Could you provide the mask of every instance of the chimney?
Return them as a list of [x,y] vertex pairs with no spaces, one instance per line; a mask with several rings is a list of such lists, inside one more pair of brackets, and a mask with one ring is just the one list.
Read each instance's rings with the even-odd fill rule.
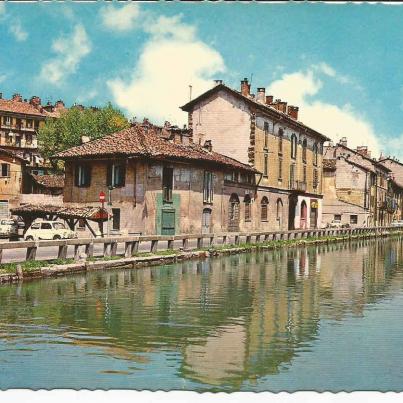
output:
[[219,79],[215,79],[214,82],[215,82],[215,86],[223,84],[223,80]]
[[298,115],[299,107],[294,106],[290,105],[288,107],[288,115],[292,118],[296,120],[298,120]]
[[250,95],[250,85],[247,78],[243,78],[245,79],[241,81],[241,94],[247,97]]
[[278,109],[280,112],[287,113],[287,102],[282,101],[278,103]]
[[257,88],[257,93],[256,100],[261,103],[265,104],[265,88],[263,87],[259,87],[261,88]]
[[0,91],[0,99],[4,98],[3,97],[3,95]]
[[30,99],[29,103],[33,106],[37,108],[41,105],[41,99],[37,96],[32,96]]
[[340,144],[345,147],[347,147],[347,139],[346,137],[342,137],[339,142],[339,144]]
[[65,105],[63,101],[62,100],[58,100],[55,104],[55,108],[65,108]]
[[267,97],[266,95],[266,104],[269,105],[273,104],[273,97],[272,95],[268,95]]
[[90,141],[90,137],[88,136],[83,136],[85,135],[81,136],[81,144],[84,144],[89,142]]
[[204,143],[203,148],[210,152],[212,151],[212,141],[210,140],[206,140]]
[[22,96],[20,94],[16,93],[14,95],[13,93],[12,100],[18,102],[22,102]]
[[370,157],[371,155],[370,151],[369,151],[367,146],[359,146],[356,148],[356,152],[364,156]]

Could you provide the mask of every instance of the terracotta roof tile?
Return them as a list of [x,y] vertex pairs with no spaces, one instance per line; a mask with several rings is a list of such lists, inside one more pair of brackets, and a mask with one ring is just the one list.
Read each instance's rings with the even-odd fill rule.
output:
[[138,124],[131,127],[96,140],[91,141],[59,153],[52,157],[57,159],[96,158],[104,157],[133,156],[158,159],[170,158],[171,159],[188,160],[208,162],[248,171],[253,172],[257,172],[253,167],[221,154],[208,150],[201,146],[193,143],[186,145],[171,142],[157,134],[156,129]]
[[0,111],[16,113],[32,115],[45,117],[48,116],[47,112],[44,110],[39,110],[29,103],[28,102],[12,100],[0,99]]
[[63,188],[64,186],[64,176],[62,175],[39,175],[31,174],[32,177],[36,183],[47,188]]

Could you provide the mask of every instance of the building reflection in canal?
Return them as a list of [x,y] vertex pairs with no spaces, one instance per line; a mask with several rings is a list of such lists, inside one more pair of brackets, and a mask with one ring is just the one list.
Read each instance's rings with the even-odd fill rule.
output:
[[[402,260],[403,256],[402,241],[367,241],[362,241],[277,250],[263,253],[236,255],[203,261],[136,270],[123,270],[115,272],[95,272],[87,275],[35,282],[0,288],[0,331],[2,340],[12,343],[17,339],[24,339],[24,332],[32,332],[31,324],[50,328],[70,344],[86,348],[97,348],[103,354],[138,365],[148,365],[151,353],[171,351],[180,355],[176,376],[199,384],[200,388],[237,390],[247,381],[251,386],[262,377],[286,371],[301,351],[309,351],[316,338],[322,320],[341,321],[347,317],[363,315],[367,306],[402,289]],[[157,383],[149,389],[159,389]]]

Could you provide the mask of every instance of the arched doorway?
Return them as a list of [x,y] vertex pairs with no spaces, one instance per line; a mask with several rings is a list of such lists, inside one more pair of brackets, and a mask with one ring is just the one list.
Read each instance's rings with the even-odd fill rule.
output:
[[282,229],[283,219],[283,204],[281,199],[278,199],[276,203],[276,217],[278,229]]
[[237,194],[232,194],[229,201],[229,214],[228,227],[228,231],[239,231],[239,203],[240,205],[239,199]]
[[212,212],[210,208],[204,208],[202,214],[202,232],[203,234],[207,234],[211,233],[211,218]]
[[306,229],[307,227],[307,205],[305,201],[302,201],[301,206],[300,223],[300,228],[302,229]]

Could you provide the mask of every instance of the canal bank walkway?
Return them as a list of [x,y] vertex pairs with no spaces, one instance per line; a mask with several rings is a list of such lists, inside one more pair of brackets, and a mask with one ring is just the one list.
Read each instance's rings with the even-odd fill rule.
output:
[[[352,240],[357,239],[383,237],[394,235],[403,234],[403,227],[381,227],[310,229],[274,232],[207,234],[169,236],[157,236],[112,237],[108,238],[10,242],[0,243],[0,263],[4,256],[3,252],[18,249],[26,249],[26,260],[21,262],[4,263],[0,264],[0,284],[71,274],[88,271],[124,268],[133,268],[173,263],[184,260],[199,259],[215,256],[281,248]],[[36,260],[37,249],[53,247],[55,251],[55,259]],[[103,245],[103,255],[94,256],[94,245]],[[149,252],[139,252],[139,244],[149,244]],[[190,247],[191,242],[195,243],[195,247]]]

